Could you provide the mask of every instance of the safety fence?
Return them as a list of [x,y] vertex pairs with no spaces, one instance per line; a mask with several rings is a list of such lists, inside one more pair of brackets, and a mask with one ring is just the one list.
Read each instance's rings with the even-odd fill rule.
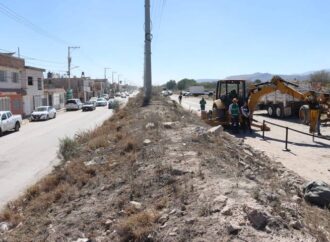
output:
[[[289,136],[289,130],[295,132],[308,136],[312,137],[312,141],[315,142],[315,137],[317,137],[319,139],[330,141],[330,138],[319,136],[315,136],[314,133],[312,134],[304,132],[294,129],[284,126],[277,124],[264,120],[263,121],[263,127],[267,127],[264,125],[268,124],[272,125],[285,129],[285,149],[284,147],[283,151],[292,151],[288,148]],[[263,140],[265,140],[265,129],[263,129],[262,136]]]

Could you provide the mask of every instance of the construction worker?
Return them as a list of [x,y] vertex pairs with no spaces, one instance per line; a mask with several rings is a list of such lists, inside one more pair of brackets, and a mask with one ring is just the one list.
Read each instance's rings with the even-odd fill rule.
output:
[[239,131],[239,107],[237,98],[234,98],[232,101],[232,105],[231,103],[228,110],[231,117],[231,126],[232,130],[234,133],[238,133]]
[[250,133],[252,133],[251,124],[250,118],[251,119],[250,115],[250,111],[246,101],[245,101],[243,106],[241,106],[242,122],[242,124],[244,132],[245,133],[247,128],[248,128]]
[[179,100],[180,105],[182,101],[182,92],[181,91],[178,98]]
[[318,135],[321,135],[320,128],[320,124],[321,108],[320,104],[317,100],[315,95],[311,95],[308,99],[309,106],[310,112],[310,128],[309,132],[312,133],[318,132]]
[[200,105],[201,111],[205,111],[206,102],[203,96],[202,99],[200,101]]

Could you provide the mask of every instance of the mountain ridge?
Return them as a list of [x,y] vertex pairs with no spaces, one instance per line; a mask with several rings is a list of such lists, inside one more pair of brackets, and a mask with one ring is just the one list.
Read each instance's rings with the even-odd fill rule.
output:
[[[212,79],[208,78],[195,80],[199,83],[211,82],[215,82],[219,80],[245,80],[252,81],[259,80],[262,82],[269,81],[273,76],[277,75],[288,81],[298,80],[300,81],[304,81],[309,80],[310,76],[310,74],[317,72],[318,71],[309,71],[311,72],[307,72],[299,74],[277,74],[257,72],[250,74],[233,75],[225,77],[226,78],[216,79]],[[326,71],[329,71],[330,69],[326,69]]]

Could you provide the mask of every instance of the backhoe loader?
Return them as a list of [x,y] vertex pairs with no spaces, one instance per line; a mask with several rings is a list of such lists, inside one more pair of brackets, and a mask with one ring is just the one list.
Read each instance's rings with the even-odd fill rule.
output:
[[[271,130],[267,127],[257,123],[257,121],[253,119],[253,114],[261,98],[266,95],[278,91],[291,96],[307,104],[300,107],[299,116],[303,123],[309,123],[309,114],[308,97],[313,96],[321,103],[323,112],[327,114],[327,119],[324,121],[330,121],[330,113],[329,109],[330,105],[330,94],[318,94],[314,92],[301,93],[292,87],[296,87],[296,85],[286,81],[279,76],[275,76],[268,82],[263,83],[256,85],[252,85],[247,91],[247,82],[244,80],[218,80],[215,98],[213,105],[213,109],[209,114],[209,118],[206,122],[212,125],[218,125],[229,126],[231,118],[228,112],[228,108],[234,97],[238,99],[239,106],[243,105],[244,101],[247,101],[251,113],[252,125],[261,129],[262,130]],[[274,112],[281,113],[288,111],[286,107],[280,105],[274,107]],[[316,124],[309,124],[312,126]]]

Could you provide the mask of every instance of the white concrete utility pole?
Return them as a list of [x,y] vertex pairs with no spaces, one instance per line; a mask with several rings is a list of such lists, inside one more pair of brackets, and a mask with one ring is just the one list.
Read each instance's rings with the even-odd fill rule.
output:
[[112,85],[114,82],[114,74],[117,72],[112,71]]
[[150,100],[151,96],[152,88],[152,82],[151,51],[151,43],[152,39],[151,28],[150,7],[150,0],[145,0],[145,50],[144,71],[144,104],[148,104]]
[[107,73],[106,75],[107,72],[105,71],[110,70],[111,70],[111,68],[105,67],[104,70],[104,79],[107,79]]
[[68,89],[71,89],[71,83],[70,79],[71,75],[71,49],[77,49],[81,47],[75,46],[69,46],[68,49],[68,74],[67,72],[68,76]]

